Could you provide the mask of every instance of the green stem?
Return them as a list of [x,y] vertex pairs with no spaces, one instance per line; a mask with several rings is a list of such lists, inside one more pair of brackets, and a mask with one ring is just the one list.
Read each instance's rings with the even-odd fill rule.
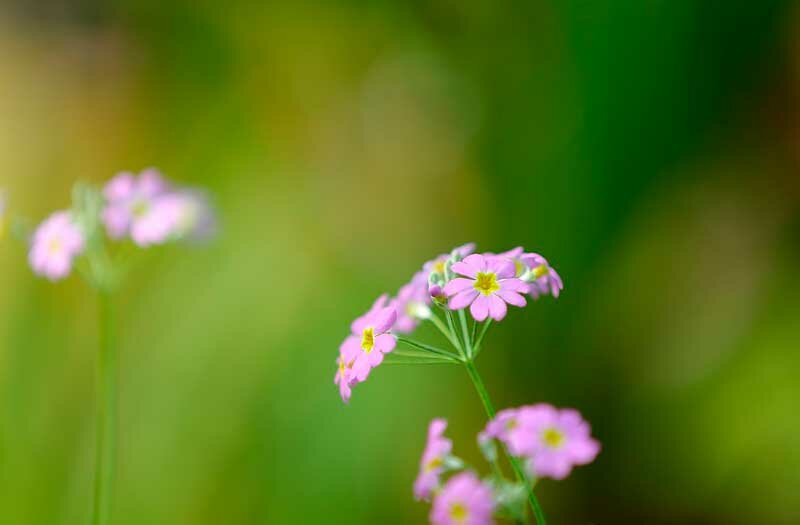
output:
[[429,319],[436,327],[448,340],[452,344],[454,348],[459,349],[459,344],[457,339],[455,339],[453,334],[444,324],[434,312]]
[[421,358],[413,359],[392,359],[386,358],[383,363],[387,365],[425,365],[434,364],[432,365],[457,364],[450,361],[445,360],[431,359],[419,359]]
[[[519,463],[518,459],[509,453],[504,447],[505,452],[518,480],[524,482],[528,492],[528,499],[532,509],[538,525],[546,525],[546,523],[541,507],[525,474]],[[495,418],[495,411],[487,390],[473,362],[468,360],[465,364],[467,371],[477,391],[489,419]]]
[[472,359],[472,342],[470,337],[465,313],[464,309],[458,310],[459,320],[461,325],[463,341],[464,341],[465,352],[468,359]]
[[455,362],[461,362],[455,355],[448,351],[444,350],[402,336],[397,336],[397,341],[413,348],[421,350],[424,352],[430,353]]
[[107,525],[110,521],[112,490],[114,479],[116,446],[117,360],[115,345],[113,307],[111,293],[100,290],[99,295],[99,350],[97,359],[96,382],[97,388],[96,397],[96,451],[94,491],[91,525]]
[[452,314],[452,311],[448,309],[445,309],[446,316],[448,324],[449,330],[452,336],[452,340],[451,341],[454,345],[463,359],[466,359],[465,349],[464,349],[463,345],[459,342],[457,334],[455,329],[455,325]]
[[473,349],[473,361],[480,352],[482,348],[482,342],[485,335],[488,329],[492,322],[492,318],[488,318],[484,323],[480,332],[477,338],[474,342]]

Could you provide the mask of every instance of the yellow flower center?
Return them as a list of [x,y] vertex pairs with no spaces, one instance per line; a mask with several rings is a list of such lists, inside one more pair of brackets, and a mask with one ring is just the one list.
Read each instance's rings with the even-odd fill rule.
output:
[[432,471],[442,466],[443,464],[443,460],[439,457],[437,457],[428,462],[426,466],[426,470],[428,471]]
[[361,346],[362,350],[367,353],[371,352],[374,346],[374,327],[368,327],[363,330]]
[[563,433],[558,430],[554,428],[549,428],[544,431],[542,438],[546,445],[552,448],[558,448],[562,445],[564,441],[564,437]]
[[133,216],[141,218],[148,212],[149,208],[148,203],[143,200],[136,200],[131,207],[131,213]]
[[509,431],[514,430],[517,426],[517,419],[513,418],[507,421],[505,425],[506,430]]
[[54,238],[49,241],[47,245],[48,253],[52,255],[59,253],[62,249],[62,244],[59,238]]
[[547,266],[543,264],[542,264],[533,269],[532,272],[535,279],[538,279],[548,274],[549,270]]
[[496,274],[493,272],[477,272],[475,282],[473,286],[475,290],[486,296],[489,296],[500,289],[500,285],[498,284]]
[[467,521],[468,515],[468,511],[465,505],[459,502],[452,505],[450,509],[450,516],[453,521],[457,523],[463,523]]
[[441,260],[438,260],[434,263],[433,268],[435,273],[441,273],[443,274],[445,270],[445,262],[447,262],[443,259],[439,259]]

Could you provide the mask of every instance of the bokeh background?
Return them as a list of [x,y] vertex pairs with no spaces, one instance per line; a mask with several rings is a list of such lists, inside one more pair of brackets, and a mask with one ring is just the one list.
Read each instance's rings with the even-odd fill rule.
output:
[[[492,252],[520,244],[546,255],[565,279],[564,295],[513,312],[491,335],[478,363],[499,408],[543,401],[581,409],[604,448],[596,462],[561,482],[545,481],[537,490],[552,523],[789,524],[800,523],[800,178],[800,7],[797,2],[592,1],[474,2],[250,2],[123,0],[6,0],[0,8],[0,186],[8,191],[10,214],[37,220],[68,204],[71,184],[80,179],[101,183],[118,171],[156,165],[176,181],[209,187],[221,212],[221,236],[207,248],[154,248],[117,298],[121,341],[120,453],[114,524],[210,524],[425,523],[427,508],[410,497],[427,423],[435,415],[449,418],[457,454],[481,464],[473,438],[485,419],[464,370],[456,367],[383,367],[356,389],[350,406],[343,406],[332,383],[336,351],[352,320],[383,291],[395,292],[425,260],[469,240]],[[53,285],[30,274],[22,245],[6,234],[0,246],[0,519],[7,524],[71,524],[87,522],[92,475],[96,299],[78,277]]]

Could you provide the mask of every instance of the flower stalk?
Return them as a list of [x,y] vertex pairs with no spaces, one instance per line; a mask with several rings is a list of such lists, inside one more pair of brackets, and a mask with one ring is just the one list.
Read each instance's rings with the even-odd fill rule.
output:
[[115,473],[116,451],[116,423],[118,363],[115,342],[115,333],[113,303],[110,291],[101,289],[98,293],[99,347],[97,358],[96,383],[97,387],[96,416],[96,452],[94,486],[94,496],[91,525],[107,525],[110,521]]

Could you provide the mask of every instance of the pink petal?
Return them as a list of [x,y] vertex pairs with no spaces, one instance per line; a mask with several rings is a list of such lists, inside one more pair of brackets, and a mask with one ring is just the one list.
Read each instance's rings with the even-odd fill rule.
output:
[[362,352],[356,360],[352,368],[352,372],[353,376],[358,382],[362,382],[366,380],[369,375],[371,368],[368,358],[368,354]]
[[377,352],[384,353],[388,353],[394,350],[396,346],[396,341],[395,337],[389,334],[383,334],[376,337],[374,342],[373,353]]
[[451,266],[451,270],[456,273],[465,276],[474,278],[477,272],[475,268],[469,265],[464,261],[460,261],[455,263]]
[[376,334],[383,333],[389,330],[395,322],[397,317],[397,314],[395,309],[390,306],[379,311],[375,317],[374,322],[374,329]]
[[444,292],[447,296],[451,296],[456,294],[467,289],[472,288],[475,282],[473,279],[460,278],[456,278],[447,283],[447,284],[444,288]]
[[507,312],[507,307],[505,302],[497,295],[493,294],[494,295],[488,296],[489,302],[489,313],[494,320],[498,321],[502,320],[505,316]]
[[487,317],[489,313],[489,301],[487,296],[480,295],[471,303],[470,311],[472,315],[475,320],[480,322],[484,321]]
[[364,355],[367,355],[367,359],[371,368],[374,368],[378,366],[382,363],[384,357],[383,353],[374,348],[370,353]]
[[528,284],[519,279],[515,278],[508,278],[499,281],[500,289],[503,290],[508,290],[520,293],[528,293],[530,288]]
[[487,267],[487,263],[486,259],[483,255],[479,254],[471,254],[463,259],[463,263],[475,270],[475,272],[481,271],[485,271]]
[[515,306],[522,307],[526,305],[526,301],[523,296],[514,291],[506,290],[501,290],[496,293],[496,295],[506,302]]
[[516,268],[512,260],[504,257],[495,257],[489,267],[489,269],[497,274],[498,279],[505,279],[514,277],[516,274]]
[[450,298],[448,305],[449,309],[457,310],[462,309],[471,304],[473,301],[479,294],[477,290],[472,289],[461,292]]

